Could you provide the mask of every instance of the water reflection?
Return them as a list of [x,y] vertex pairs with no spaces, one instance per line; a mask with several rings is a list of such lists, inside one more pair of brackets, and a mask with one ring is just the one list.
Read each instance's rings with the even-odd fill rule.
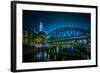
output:
[[46,61],[47,59],[47,52],[45,51],[39,51],[41,52],[37,52],[35,56],[36,56],[36,61]]
[[23,62],[40,62],[53,61],[57,61],[72,60],[79,60],[83,59],[81,60],[86,59],[90,59],[90,54],[86,53],[86,51],[83,51],[87,48],[81,48],[71,46],[67,47],[48,47],[50,48],[46,47],[40,47],[38,48],[34,47],[30,47],[27,52],[26,50],[25,53],[23,55]]
[[39,52],[38,50],[34,56],[35,56],[35,61],[54,61],[65,60],[69,60],[80,59],[84,59],[89,56],[85,55],[83,55],[85,54],[81,52],[74,47],[63,48],[61,47],[56,47],[49,49],[45,50],[47,49],[43,50],[41,49]]

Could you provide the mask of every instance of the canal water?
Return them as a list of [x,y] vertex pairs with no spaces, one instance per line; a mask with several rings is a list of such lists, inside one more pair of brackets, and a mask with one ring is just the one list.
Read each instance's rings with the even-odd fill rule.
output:
[[40,62],[43,61],[57,61],[70,60],[74,60],[81,59],[84,57],[82,56],[83,54],[79,52],[80,51],[75,49],[77,48],[71,47],[67,48],[55,47],[54,48],[50,48],[50,49],[47,48],[43,49],[43,50],[40,48],[37,49],[41,49],[41,50],[37,50],[34,55],[34,61]]
[[31,48],[27,50],[29,51],[24,51],[23,56],[23,62],[41,62],[54,61],[58,61],[73,60],[79,60],[88,59],[88,56],[87,55],[83,55],[85,54],[83,53],[78,49],[76,48],[78,47],[54,47],[50,48],[46,47],[38,48],[31,47]]

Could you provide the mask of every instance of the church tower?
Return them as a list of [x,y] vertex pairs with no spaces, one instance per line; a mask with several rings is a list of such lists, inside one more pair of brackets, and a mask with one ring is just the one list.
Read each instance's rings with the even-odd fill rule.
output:
[[42,32],[43,30],[43,24],[44,23],[40,22],[40,30],[38,31]]

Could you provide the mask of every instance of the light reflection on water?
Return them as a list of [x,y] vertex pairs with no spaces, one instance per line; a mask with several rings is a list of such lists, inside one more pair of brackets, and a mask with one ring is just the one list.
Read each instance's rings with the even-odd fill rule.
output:
[[41,52],[37,52],[36,55],[36,60],[39,61],[43,61],[47,60],[46,56],[47,58],[47,52],[45,51],[39,51]]
[[[55,47],[57,48],[53,48],[53,50],[44,51],[37,51],[35,55],[36,62],[37,61],[49,61],[51,59],[50,56],[51,55],[53,54],[48,53],[51,51],[53,52],[51,53],[57,53],[57,54],[61,53],[65,53],[69,55],[75,55],[76,53],[76,48],[72,47],[68,48],[63,48]],[[53,55],[54,57],[53,59],[56,60],[56,55]],[[63,59],[63,56],[62,57]]]

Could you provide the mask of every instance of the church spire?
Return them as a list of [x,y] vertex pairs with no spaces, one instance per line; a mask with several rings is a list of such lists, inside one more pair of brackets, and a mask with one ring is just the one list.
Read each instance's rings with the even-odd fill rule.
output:
[[43,24],[44,23],[40,22],[40,32],[43,31]]

